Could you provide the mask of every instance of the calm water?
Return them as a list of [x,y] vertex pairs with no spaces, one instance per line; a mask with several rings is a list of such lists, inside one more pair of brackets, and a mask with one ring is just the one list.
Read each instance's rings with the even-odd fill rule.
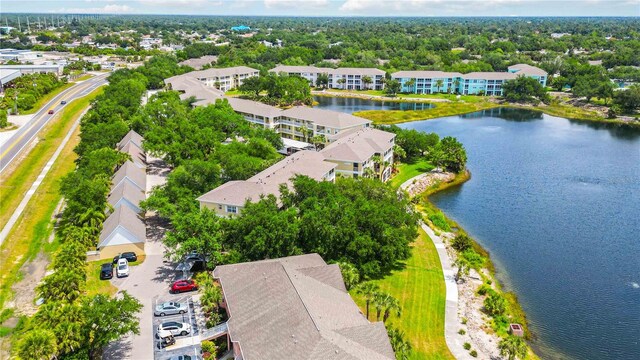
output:
[[460,187],[436,194],[431,198],[444,212],[459,223],[491,253],[501,281],[517,294],[530,322],[530,326],[537,338],[534,344],[536,351],[545,359],[640,359],[640,180],[640,131],[571,121],[531,111],[507,109],[496,109],[467,115],[403,124],[402,127],[458,137],[467,149],[472,178]]
[[640,132],[617,128],[597,127],[523,110],[501,109],[472,114],[406,124],[402,127],[458,137],[467,148],[472,179],[460,187],[431,197],[437,206],[458,222],[490,252],[499,270],[499,278],[518,295],[531,323],[531,328],[538,337],[535,346],[543,358],[602,359],[640,359],[640,191]]
[[314,100],[319,104],[315,107],[350,113],[358,111],[371,110],[420,110],[432,108],[434,106],[429,103],[394,102],[368,100],[366,99],[352,98],[314,96]]

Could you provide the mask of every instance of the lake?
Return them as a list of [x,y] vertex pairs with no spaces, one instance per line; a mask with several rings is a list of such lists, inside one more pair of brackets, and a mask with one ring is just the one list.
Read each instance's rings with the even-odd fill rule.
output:
[[463,185],[432,195],[431,200],[449,216],[460,224],[491,254],[499,279],[507,289],[516,293],[527,315],[536,340],[532,344],[536,352],[544,359],[640,359],[640,131],[628,128],[568,120],[528,110],[500,108],[465,115],[401,124],[401,127],[456,137],[466,146],[471,179]]
[[336,97],[314,96],[314,100],[318,103],[315,107],[331,110],[350,113],[358,111],[371,110],[422,110],[432,108],[433,104],[429,103],[409,102],[378,101],[358,98],[340,97]]

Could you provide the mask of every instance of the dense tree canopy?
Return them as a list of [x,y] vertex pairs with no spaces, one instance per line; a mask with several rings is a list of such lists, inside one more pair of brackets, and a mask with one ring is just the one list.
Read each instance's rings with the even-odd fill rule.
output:
[[542,85],[535,79],[523,76],[519,76],[515,79],[505,81],[502,87],[503,89],[503,94],[506,100],[520,102],[532,102],[545,101],[549,98]]

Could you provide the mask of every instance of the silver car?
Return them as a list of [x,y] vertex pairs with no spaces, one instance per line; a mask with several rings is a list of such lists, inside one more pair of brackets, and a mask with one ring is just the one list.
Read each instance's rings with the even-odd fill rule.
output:
[[169,331],[173,336],[182,335],[186,335],[191,332],[191,328],[190,324],[182,323],[181,322],[169,321],[170,322],[165,322],[159,325],[158,330],[159,333],[163,331]]
[[179,314],[185,314],[188,310],[187,305],[182,303],[172,302],[163,302],[165,303],[158,304],[155,309],[154,314],[156,316],[161,316]]
[[169,360],[197,360],[197,358],[192,356],[186,355],[181,355],[177,356],[173,356],[168,359]]

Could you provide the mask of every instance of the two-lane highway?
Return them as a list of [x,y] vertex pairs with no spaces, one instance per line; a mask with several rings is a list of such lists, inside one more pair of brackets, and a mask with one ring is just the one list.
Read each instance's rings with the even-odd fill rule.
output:
[[[97,88],[107,83],[108,72],[91,78],[67,89],[56,96],[34,115],[34,117],[17,131],[10,139],[0,146],[0,173],[4,172],[18,157],[40,131],[65,105],[61,104],[62,101],[69,103],[74,100],[85,96]],[[54,114],[49,114],[50,110],[53,110]]]

